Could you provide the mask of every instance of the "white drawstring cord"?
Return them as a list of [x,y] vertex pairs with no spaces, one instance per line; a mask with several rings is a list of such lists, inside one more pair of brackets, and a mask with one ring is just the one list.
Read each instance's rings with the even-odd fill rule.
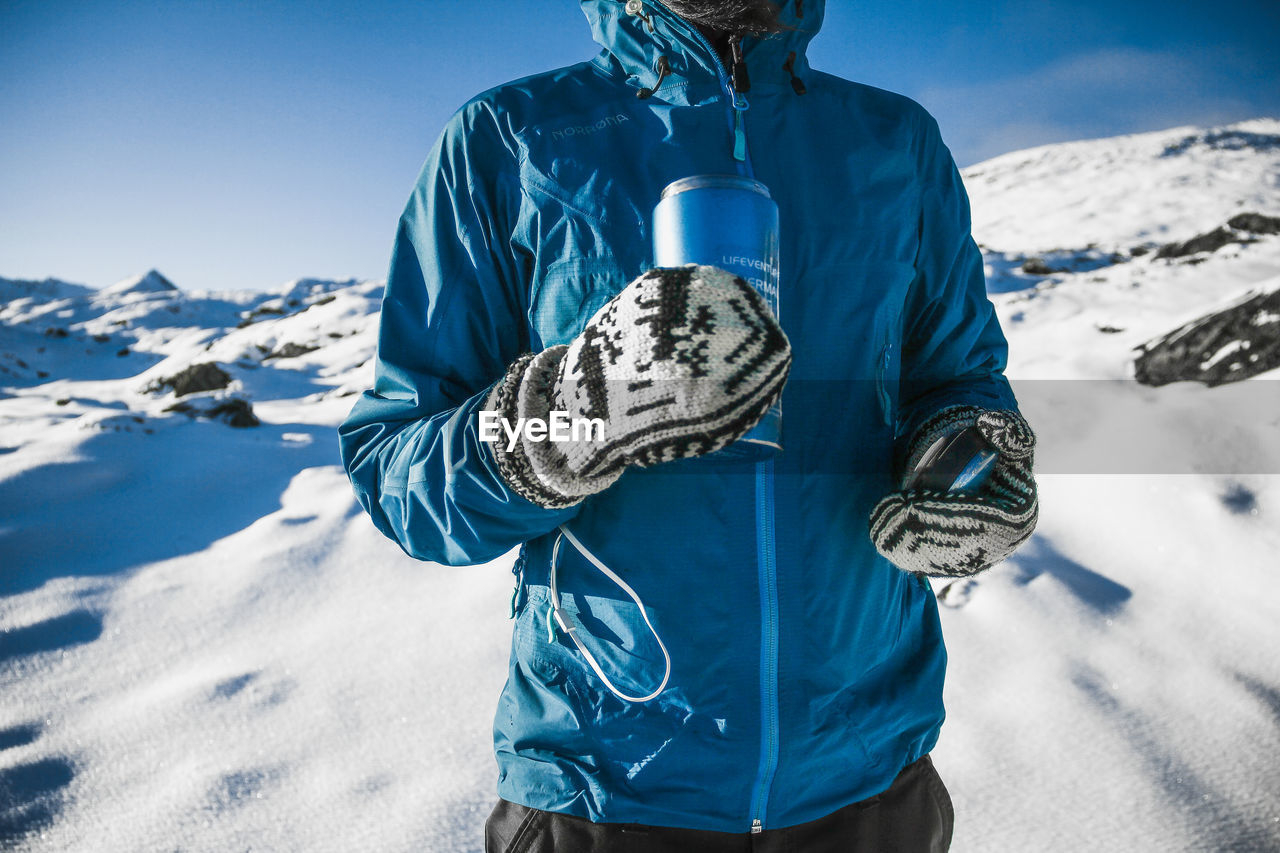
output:
[[[627,702],[644,702],[656,697],[666,688],[671,672],[671,659],[666,647],[650,620],[643,603],[638,595],[624,580],[611,570],[582,544],[563,524],[553,546],[550,575],[550,601],[555,620],[583,655],[590,666],[614,695]],[[596,659],[577,636],[577,628],[571,627],[561,611],[557,583],[558,558],[561,542],[565,537],[592,564],[628,594],[636,604],[646,624],[658,643],[664,656],[666,669],[660,685],[651,693],[642,697],[635,697],[622,693],[605,674]]]

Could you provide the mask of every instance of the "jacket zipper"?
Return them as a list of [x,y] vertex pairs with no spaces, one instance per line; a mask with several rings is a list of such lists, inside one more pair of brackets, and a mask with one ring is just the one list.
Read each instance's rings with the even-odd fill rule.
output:
[[[766,460],[756,465],[757,556],[762,619],[761,660],[761,753],[750,806],[751,833],[763,833],[769,795],[778,760],[778,649],[778,611],[775,556],[774,468],[772,460]],[[746,96],[736,91],[716,52],[695,27],[693,33],[712,57],[730,106],[730,127],[734,142],[733,155],[739,174],[755,177],[746,142],[744,113],[750,107]]]
[[[753,176],[746,140],[743,114],[750,106],[744,94],[735,91],[728,73],[715,50],[698,29],[689,25],[688,29],[712,59],[720,83],[726,95],[729,108],[729,129],[734,141],[733,156],[739,174]],[[656,4],[677,20],[684,22],[660,0],[654,0]]]
[[[761,754],[750,807],[751,833],[763,832],[769,796],[778,761],[778,607],[776,581],[775,547],[774,466],[771,459],[756,464],[757,555],[762,617],[761,666]],[[733,141],[733,158],[739,174],[755,177],[746,140],[744,113],[750,106],[744,94],[737,92],[716,51],[697,29],[691,26],[687,27],[712,59],[729,106],[729,127]],[[655,0],[658,6],[681,21],[661,0]]]
[[775,552],[774,479],[773,459],[757,463],[756,490],[758,566],[761,597],[762,627],[761,654],[761,755],[756,779],[754,783],[751,808],[751,833],[763,832],[769,795],[777,765],[778,753],[778,608]]

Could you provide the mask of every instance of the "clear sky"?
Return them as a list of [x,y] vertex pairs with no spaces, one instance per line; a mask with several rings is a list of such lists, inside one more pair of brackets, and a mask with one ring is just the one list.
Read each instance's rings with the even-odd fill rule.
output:
[[[0,0],[0,277],[55,277],[100,286],[155,267],[186,289],[273,287],[300,276],[383,278],[396,222],[428,147],[450,113],[473,94],[506,80],[587,58],[597,51],[576,0],[308,0]],[[1210,123],[1280,115],[1280,2],[1235,0],[1172,3],[1149,0],[954,0],[942,4],[904,0],[828,0],[827,20],[810,53],[814,67],[914,97],[934,113],[961,165],[1034,144]]]

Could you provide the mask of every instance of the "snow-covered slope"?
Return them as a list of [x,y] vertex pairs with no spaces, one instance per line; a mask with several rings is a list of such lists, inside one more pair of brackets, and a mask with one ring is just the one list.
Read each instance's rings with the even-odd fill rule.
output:
[[[371,378],[380,283],[297,280],[272,293],[180,291],[154,271],[99,291],[60,281],[0,283],[0,846],[42,851],[227,850],[478,850],[496,786],[489,723],[506,668],[511,557],[464,570],[417,563],[380,536],[355,504],[338,459],[334,429]],[[1215,389],[1184,382],[1154,388],[1133,383],[1135,348],[1240,298],[1280,287],[1280,236],[1232,229],[1216,251],[1157,258],[1159,247],[1214,230],[1242,211],[1280,217],[1280,123],[1271,120],[1039,148],[998,158],[965,171],[997,309],[1012,346],[1009,374],[1040,439],[1042,518],[1036,537],[1015,557],[976,580],[938,585],[949,646],[948,719],[935,759],[956,803],[958,851],[1280,850],[1280,664],[1274,654],[1280,603],[1273,567],[1280,540],[1280,419],[1275,370]]]
[[[1052,146],[1008,154],[965,170],[977,237],[985,249],[993,300],[1010,343],[1008,374],[1037,435],[1042,518],[1029,546],[983,577],[939,588],[950,655],[947,724],[935,758],[957,801],[956,851],[1161,850],[1280,851],[1280,663],[1271,651],[1280,637],[1280,599],[1274,577],[1280,525],[1280,369],[1218,389],[1185,382],[1153,388],[1133,382],[1136,347],[1255,293],[1280,291],[1280,236],[1233,232],[1239,240],[1212,251],[1160,259],[1159,247],[1217,229],[1244,211],[1280,217],[1280,121],[1260,120],[1222,128],[1193,128]],[[1272,341],[1280,337],[1280,316],[1265,318]]]
[[975,235],[989,248],[1040,253],[1058,248],[1077,249],[1095,244],[1108,251],[1181,240],[1214,228],[1243,210],[1280,213],[1280,119],[1260,119],[1217,128],[1182,127],[1161,132],[1044,146],[1006,154],[964,169],[963,174],[972,204]]

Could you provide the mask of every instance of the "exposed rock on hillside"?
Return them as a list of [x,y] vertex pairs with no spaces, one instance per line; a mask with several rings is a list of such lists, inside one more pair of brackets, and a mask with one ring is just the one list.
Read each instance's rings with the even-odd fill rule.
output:
[[263,357],[263,360],[276,359],[284,359],[295,358],[305,354],[317,351],[319,347],[312,345],[306,345],[293,342],[287,342]]
[[1243,213],[1231,218],[1226,224],[1231,228],[1257,234],[1269,235],[1274,234],[1280,234],[1280,217],[1268,216],[1257,213]]
[[201,400],[189,401],[180,401],[168,407],[163,411],[185,414],[193,418],[200,417],[220,420],[233,427],[245,428],[260,426],[260,421],[253,411],[250,402],[241,398],[230,398],[219,400],[207,398]]
[[1135,365],[1137,381],[1154,387],[1181,380],[1200,381],[1211,387],[1247,378],[1280,366],[1280,290],[1258,294],[1236,305],[1193,321],[1156,340],[1143,344]]
[[231,381],[231,376],[212,362],[205,362],[191,365],[173,376],[159,379],[148,390],[162,391],[170,388],[177,397],[193,393],[218,390],[227,387]]
[[1231,218],[1226,225],[1184,241],[1165,245],[1156,254],[1157,259],[1179,258],[1203,252],[1213,252],[1232,243],[1249,243],[1255,241],[1251,234],[1267,235],[1280,233],[1280,217],[1272,217],[1257,213],[1242,213]]

